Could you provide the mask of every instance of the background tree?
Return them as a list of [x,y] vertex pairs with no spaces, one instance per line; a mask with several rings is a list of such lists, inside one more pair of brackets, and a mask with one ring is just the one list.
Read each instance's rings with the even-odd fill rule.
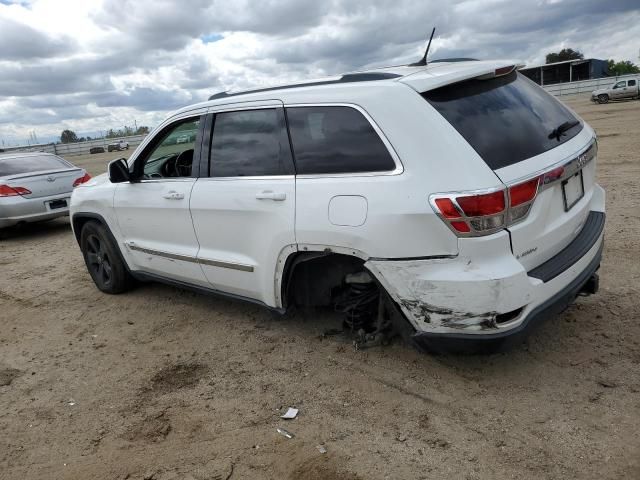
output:
[[640,73],[640,68],[629,60],[616,62],[611,58],[608,62],[608,67],[610,75],[614,75],[616,76],[628,74],[635,74]]
[[140,126],[136,129],[127,125],[122,129],[115,130],[112,128],[106,131],[106,138],[111,138],[124,137],[134,135],[148,134],[150,130],[148,126]]
[[60,139],[62,144],[63,143],[70,143],[77,142],[78,138],[75,132],[71,130],[67,129],[66,129],[62,131]]
[[580,52],[576,50],[569,48],[564,48],[559,52],[551,52],[546,55],[546,64],[554,63],[563,61],[572,60],[576,60],[583,59],[584,55]]

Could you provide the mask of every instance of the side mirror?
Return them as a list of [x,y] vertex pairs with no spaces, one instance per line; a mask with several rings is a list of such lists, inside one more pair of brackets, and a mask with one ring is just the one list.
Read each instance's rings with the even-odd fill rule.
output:
[[130,181],[131,176],[129,170],[128,164],[124,158],[120,158],[112,161],[108,165],[108,170],[109,178],[112,183],[121,183]]

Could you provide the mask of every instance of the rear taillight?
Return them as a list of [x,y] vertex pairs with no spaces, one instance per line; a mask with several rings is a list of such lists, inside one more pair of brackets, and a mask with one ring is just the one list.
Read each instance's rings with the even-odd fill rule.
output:
[[77,178],[73,183],[73,187],[76,187],[84,183],[85,183],[91,179],[91,176],[87,173],[86,173],[81,177]]
[[542,177],[542,181],[543,185],[546,185],[557,180],[563,176],[565,172],[564,165],[559,167],[555,168],[546,173]]
[[448,226],[460,236],[478,236],[491,234],[523,219],[527,216],[537,194],[540,182],[540,176],[509,187],[487,192],[463,192],[452,194],[440,194],[432,195],[430,200],[433,208]]
[[491,215],[503,212],[505,208],[504,190],[500,190],[492,193],[475,195],[463,196],[456,197],[458,204],[464,212],[466,216],[471,217],[484,216]]
[[504,227],[505,223],[506,208],[505,189],[487,192],[450,194],[444,195],[435,195],[431,197],[432,206],[445,222],[457,233],[465,236],[486,235],[494,232]]
[[509,225],[525,218],[528,214],[532,204],[537,194],[540,181],[540,177],[535,178],[512,186],[508,188],[510,204],[509,213]]
[[6,197],[26,195],[33,193],[26,188],[22,187],[11,187],[7,185],[0,185],[0,197]]
[[439,210],[442,215],[446,218],[452,219],[461,217],[460,212],[455,206],[451,198],[436,198],[434,201]]
[[539,181],[539,177],[531,180],[509,187],[510,206],[513,207],[532,201],[535,197],[537,192]]

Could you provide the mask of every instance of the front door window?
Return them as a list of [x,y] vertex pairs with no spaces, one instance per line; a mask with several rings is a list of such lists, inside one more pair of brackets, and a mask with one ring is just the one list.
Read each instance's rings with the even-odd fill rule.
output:
[[200,122],[200,117],[193,119],[183,120],[169,127],[161,136],[159,143],[144,156],[142,171],[142,179],[153,179],[187,177],[191,177],[195,145],[197,133]]

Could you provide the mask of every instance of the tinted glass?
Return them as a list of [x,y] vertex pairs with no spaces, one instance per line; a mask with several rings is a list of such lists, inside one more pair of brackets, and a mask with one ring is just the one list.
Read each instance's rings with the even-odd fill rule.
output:
[[351,107],[294,107],[286,109],[296,165],[297,174],[328,174],[390,171],[395,169],[395,164],[386,147],[372,126],[360,112]]
[[222,113],[216,114],[211,147],[211,176],[218,177],[253,176],[277,175],[290,173],[286,162],[287,158],[285,152],[281,152],[281,136],[283,132],[283,127],[276,109],[264,109]]
[[148,155],[144,163],[143,172],[143,178],[148,179],[154,179],[178,177],[187,177],[191,176],[193,158],[196,138],[200,121],[200,117],[183,121],[169,127],[164,133],[162,139]]
[[39,156],[29,156],[4,158],[0,157],[0,177],[3,176],[34,172],[39,171],[58,170],[71,167],[58,158],[52,155],[43,155]]
[[[514,72],[508,75],[488,80],[471,80],[449,85],[423,93],[423,97],[462,135],[492,169],[497,169],[511,165],[549,150],[576,136],[584,128],[581,123],[566,129],[570,125],[577,121],[576,117],[556,99],[521,74]],[[552,131],[567,122],[562,135],[552,135]]]
[[629,80],[628,82],[628,86],[635,86],[636,84],[636,80]]

